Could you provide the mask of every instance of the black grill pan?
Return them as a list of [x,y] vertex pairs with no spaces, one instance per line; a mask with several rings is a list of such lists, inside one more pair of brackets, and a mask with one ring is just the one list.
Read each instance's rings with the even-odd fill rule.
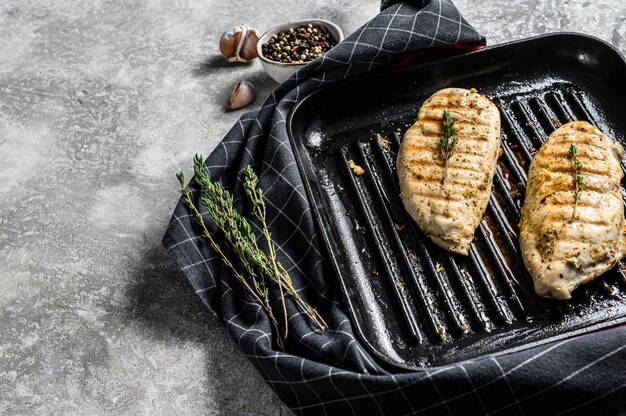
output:
[[[333,264],[358,336],[382,361],[405,369],[430,368],[489,354],[499,354],[626,322],[626,267],[622,264],[594,281],[577,289],[569,301],[544,300],[536,295],[519,253],[517,225],[531,156],[552,131],[561,124],[573,120],[587,120],[624,145],[626,137],[626,61],[612,46],[594,38],[577,34],[554,34],[501,45],[459,56],[331,86],[314,93],[301,101],[291,113],[288,129],[314,213]],[[502,123],[502,151],[490,201],[468,257],[443,252],[419,231],[401,204],[394,160],[404,131],[415,121],[420,105],[429,95],[445,87],[475,88],[490,98],[500,110]],[[365,175],[355,176],[347,165],[350,159],[365,169]]]

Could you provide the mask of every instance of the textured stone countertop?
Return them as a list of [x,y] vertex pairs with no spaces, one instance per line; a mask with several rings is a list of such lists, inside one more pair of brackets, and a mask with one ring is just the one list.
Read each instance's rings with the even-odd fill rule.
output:
[[[4,0],[0,2],[0,414],[98,414],[272,415],[289,413],[231,341],[219,322],[209,316],[160,246],[160,240],[178,196],[173,172],[182,167],[188,175],[191,158],[197,152],[208,154],[243,111],[227,113],[223,107],[235,83],[245,77],[258,85],[260,96],[251,108],[258,107],[276,84],[265,76],[259,64],[230,66],[217,56],[217,39],[224,29],[242,21],[263,30],[279,22],[314,16],[333,20],[349,34],[377,12],[378,1],[278,0],[204,0],[72,1]],[[623,0],[457,0],[457,4],[468,20],[494,44],[553,31],[577,31],[599,36],[626,53],[626,7]]]

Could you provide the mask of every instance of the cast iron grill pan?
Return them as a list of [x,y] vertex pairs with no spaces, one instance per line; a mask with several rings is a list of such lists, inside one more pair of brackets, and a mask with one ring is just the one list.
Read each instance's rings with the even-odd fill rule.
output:
[[[413,369],[440,366],[483,355],[503,353],[626,322],[626,273],[623,264],[576,290],[570,301],[553,301],[538,297],[520,256],[517,226],[524,197],[528,168],[534,153],[558,126],[572,120],[587,120],[624,145],[626,129],[626,62],[611,46],[594,38],[573,34],[555,34],[503,45],[460,56],[332,86],[309,95],[292,111],[288,128],[312,207],[346,300],[357,334],[378,358],[397,367]],[[501,111],[502,154],[499,160],[490,201],[467,257],[442,251],[419,230],[404,209],[400,199],[395,164],[398,147],[405,130],[415,121],[418,109],[428,96],[444,87],[475,88],[490,98]],[[353,174],[347,164],[351,159],[367,172],[360,177]]]

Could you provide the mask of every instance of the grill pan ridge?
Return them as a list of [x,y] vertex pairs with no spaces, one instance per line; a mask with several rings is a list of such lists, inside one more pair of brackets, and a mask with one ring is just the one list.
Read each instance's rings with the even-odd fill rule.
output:
[[[303,180],[358,337],[384,363],[404,369],[432,368],[490,354],[500,354],[626,322],[626,265],[621,262],[613,270],[576,290],[568,302],[538,298],[520,255],[517,228],[531,158],[552,131],[568,121],[587,120],[624,145],[626,137],[626,108],[620,102],[626,95],[626,62],[612,46],[589,36],[568,33],[548,35],[496,46],[468,54],[327,87],[301,100],[289,117],[288,130]],[[439,88],[452,87],[475,88],[490,98],[501,112],[501,151],[490,201],[467,257],[442,251],[420,231],[402,206],[394,162],[403,133],[414,121],[422,102]],[[363,176],[354,175],[348,165],[351,160],[365,169]]]

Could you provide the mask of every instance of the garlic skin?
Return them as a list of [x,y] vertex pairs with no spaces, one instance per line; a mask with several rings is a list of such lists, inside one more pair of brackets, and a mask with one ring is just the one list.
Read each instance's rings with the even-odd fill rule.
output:
[[222,55],[230,62],[247,62],[258,57],[256,47],[261,35],[256,29],[252,28],[243,23],[223,33],[220,39],[219,46]]
[[248,105],[254,101],[256,97],[256,90],[255,85],[248,81],[242,80],[237,85],[233,91],[226,107],[230,110],[237,110],[242,108]]

